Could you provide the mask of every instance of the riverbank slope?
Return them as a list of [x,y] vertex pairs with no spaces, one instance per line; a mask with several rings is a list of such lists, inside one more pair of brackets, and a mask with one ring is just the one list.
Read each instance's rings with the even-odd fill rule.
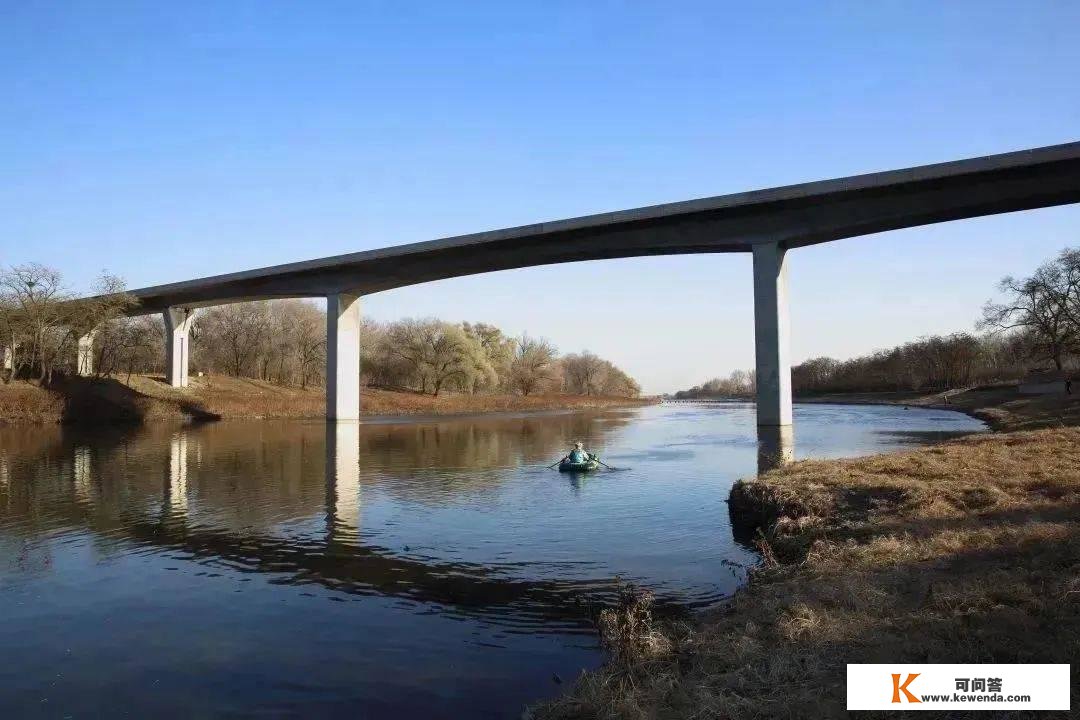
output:
[[[166,385],[161,377],[136,375],[129,380],[72,378],[59,380],[47,389],[34,383],[17,381],[0,387],[0,423],[89,423],[106,422],[129,423],[168,420],[176,421],[244,418],[323,417],[325,407],[324,390],[319,388],[284,387],[252,379],[213,375],[191,378],[190,387],[180,390]],[[362,413],[367,416],[384,415],[444,415],[596,409],[650,405],[654,400],[597,396],[552,395],[472,395],[443,393],[439,397],[407,391],[364,388],[362,394]]]
[[[1068,663],[1080,656],[1080,427],[1058,427],[979,435],[903,453],[830,461],[803,461],[734,485],[729,502],[733,523],[758,532],[762,562],[726,606],[685,627],[635,628],[636,637],[614,637],[618,651],[604,669],[584,675],[569,695],[533,709],[535,718],[731,718],[739,720],[844,717],[846,663]],[[1014,390],[996,407],[1001,427],[1052,426],[1075,416],[1071,400],[1018,401]],[[950,717],[1005,718],[1025,715],[982,711]],[[1080,686],[1074,666],[1071,703],[1080,703]]]

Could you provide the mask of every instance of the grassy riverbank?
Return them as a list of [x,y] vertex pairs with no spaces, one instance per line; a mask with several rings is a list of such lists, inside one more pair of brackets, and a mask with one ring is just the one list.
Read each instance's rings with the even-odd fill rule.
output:
[[[534,709],[537,718],[828,718],[845,716],[845,665],[850,662],[1006,663],[1069,662],[1080,656],[1080,428],[1052,428],[987,434],[902,453],[832,461],[806,461],[736,484],[730,498],[733,521],[759,530],[763,562],[727,605],[686,628],[656,627],[616,640],[620,651],[601,671],[585,675],[568,696]],[[1002,394],[998,405],[973,395],[966,399],[998,419],[998,427],[1049,426],[1075,418],[1075,407],[1067,399],[1022,399]],[[1025,717],[1022,713],[971,712],[972,718]],[[1080,704],[1080,688],[1074,667],[1072,704]]]
[[[182,390],[171,388],[158,376],[133,376],[130,380],[73,378],[60,380],[47,389],[30,382],[16,382],[0,386],[0,423],[85,423],[108,422],[128,423],[167,420],[204,420],[242,418],[323,417],[325,405],[323,388],[304,389],[280,386],[252,379],[213,375],[191,379],[191,386]],[[652,400],[590,396],[554,395],[480,395],[442,394],[438,397],[413,392],[366,388],[362,391],[362,410],[364,415],[445,415],[585,409],[649,405]]]

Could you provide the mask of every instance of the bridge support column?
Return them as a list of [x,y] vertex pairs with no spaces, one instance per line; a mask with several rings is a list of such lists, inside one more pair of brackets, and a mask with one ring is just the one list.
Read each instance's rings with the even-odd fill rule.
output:
[[189,386],[189,356],[190,330],[194,317],[194,310],[190,308],[175,307],[166,309],[163,315],[166,332],[166,354],[165,365],[167,382],[170,386],[180,388]]
[[757,460],[758,474],[763,474],[771,470],[790,463],[794,458],[794,438],[792,425],[782,425],[780,426],[759,426],[757,434],[758,442],[758,451]]
[[77,339],[77,350],[76,371],[78,376],[92,376],[94,373],[94,354],[93,347],[96,334],[96,330],[91,330]]
[[792,424],[791,374],[790,365],[790,323],[787,292],[787,274],[784,249],[776,242],[753,246],[753,261],[755,316],[757,419],[758,426],[785,426]]
[[330,420],[358,420],[360,411],[360,299],[357,295],[340,293],[327,296],[327,361],[326,384],[326,417]]

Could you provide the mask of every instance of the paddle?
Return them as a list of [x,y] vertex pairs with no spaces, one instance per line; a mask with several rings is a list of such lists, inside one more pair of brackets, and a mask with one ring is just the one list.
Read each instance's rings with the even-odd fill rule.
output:
[[[615,468],[602,461],[599,457],[593,456],[592,459],[596,460],[599,464],[604,466],[606,468],[615,471],[621,468]],[[563,462],[566,458],[565,457],[548,466],[547,465],[547,469],[551,469]]]

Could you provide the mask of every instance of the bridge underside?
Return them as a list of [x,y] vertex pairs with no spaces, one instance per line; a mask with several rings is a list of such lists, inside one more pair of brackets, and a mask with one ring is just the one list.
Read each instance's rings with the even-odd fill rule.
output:
[[500,270],[566,262],[642,256],[699,253],[752,252],[754,256],[755,332],[758,387],[758,424],[783,427],[791,423],[790,367],[786,280],[787,257],[792,249],[839,239],[946,221],[1080,202],[1080,142],[1000,155],[623,211],[387,248],[142,289],[133,292],[140,304],[131,314],[163,313],[170,332],[169,382],[179,387],[187,384],[187,332],[192,308],[249,300],[290,297],[324,297],[328,299],[327,417],[353,420],[359,413],[358,297],[368,294],[424,282]]

